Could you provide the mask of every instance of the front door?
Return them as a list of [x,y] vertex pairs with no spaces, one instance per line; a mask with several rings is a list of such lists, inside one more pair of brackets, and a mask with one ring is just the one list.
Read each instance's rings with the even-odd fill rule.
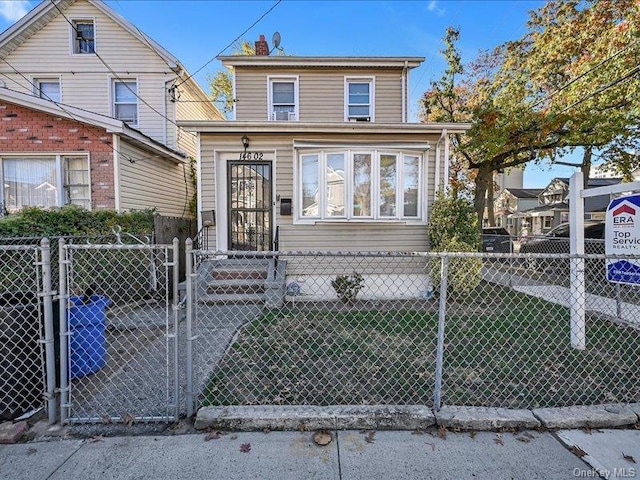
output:
[[272,242],[272,164],[268,162],[229,161],[227,165],[228,179],[228,221],[229,225],[228,234],[228,248],[232,251],[271,251],[273,247]]

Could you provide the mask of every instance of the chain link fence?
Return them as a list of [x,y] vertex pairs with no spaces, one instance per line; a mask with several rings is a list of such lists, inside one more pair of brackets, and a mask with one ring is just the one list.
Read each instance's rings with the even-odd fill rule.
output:
[[[589,288],[571,290],[570,255],[533,254],[497,255],[482,254],[300,253],[261,254],[195,251],[193,256],[192,307],[193,328],[194,377],[189,396],[199,405],[299,404],[305,405],[384,404],[469,405],[524,408],[639,401],[640,393],[640,297],[636,286],[624,286],[624,295],[616,296],[616,288],[604,278],[604,255],[584,255],[584,278],[589,279]],[[587,316],[584,328],[577,324],[571,312],[572,298],[583,300]],[[584,349],[573,348],[572,341],[584,331],[586,340]],[[538,269],[541,261],[553,268]]]

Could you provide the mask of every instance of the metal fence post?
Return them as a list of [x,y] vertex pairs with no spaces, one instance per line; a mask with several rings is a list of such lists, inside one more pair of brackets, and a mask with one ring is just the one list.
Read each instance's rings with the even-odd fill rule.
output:
[[50,242],[45,238],[40,241],[41,253],[42,283],[42,295],[44,319],[44,335],[45,355],[46,377],[46,392],[45,394],[47,406],[49,424],[54,424],[56,420],[55,385],[56,387],[55,362],[55,350],[52,300],[53,294],[51,287],[52,283],[51,259]]
[[66,258],[65,240],[61,237],[58,242],[59,246],[59,311],[60,359],[60,389],[61,423],[65,423],[69,416],[69,390],[68,367],[68,348],[67,315],[66,311],[68,298],[67,285],[67,267],[69,262]]
[[438,327],[437,337],[436,358],[435,386],[434,389],[434,410],[439,411],[441,407],[442,381],[443,371],[443,356],[445,329],[446,314],[447,290],[448,286],[447,282],[448,272],[448,257],[446,252],[441,254],[441,278],[439,304]]
[[194,415],[194,401],[193,378],[193,338],[192,331],[193,309],[193,296],[192,273],[193,268],[192,261],[192,239],[187,239],[185,243],[186,257],[186,263],[185,267],[186,277],[186,365],[186,414],[188,418]]
[[178,350],[179,344],[178,340],[179,328],[179,313],[180,309],[179,288],[179,239],[174,237],[172,244],[173,292],[173,299],[172,303],[173,315],[173,320],[174,356],[174,399],[175,405],[174,412],[174,416],[177,420],[179,417],[179,354]]

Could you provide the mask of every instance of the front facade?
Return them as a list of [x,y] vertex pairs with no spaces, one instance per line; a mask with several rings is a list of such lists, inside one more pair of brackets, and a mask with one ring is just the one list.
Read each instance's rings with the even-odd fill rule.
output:
[[[73,107],[101,117],[109,117],[126,125],[129,132],[136,132],[169,151],[183,152],[182,158],[195,157],[197,150],[196,135],[179,129],[176,123],[182,119],[216,120],[224,118],[176,58],[100,0],[55,0],[42,2],[24,17],[0,35],[0,54],[4,60],[0,63],[1,91],[32,96],[55,107],[62,117]],[[130,200],[112,201],[109,208],[140,209],[168,196],[150,187],[147,178],[130,174],[124,164],[122,171],[114,173],[139,182]],[[170,194],[167,198],[182,197],[171,209],[185,217],[184,184],[180,195]],[[28,162],[16,162],[16,168],[26,172],[31,167]],[[123,145],[122,157],[136,156],[136,152],[129,152]],[[27,158],[31,151],[27,149],[22,152],[11,152]],[[85,201],[94,208],[103,204]],[[185,173],[190,177],[188,165]],[[10,152],[3,150],[0,155]]]
[[220,250],[260,250],[423,251],[428,248],[427,222],[431,203],[447,177],[449,134],[466,131],[468,125],[407,123],[408,72],[421,63],[424,58],[296,57],[256,55],[220,57],[223,65],[234,68],[235,119],[228,122],[184,122],[184,127],[200,134],[199,174],[200,224],[211,225],[209,248]]

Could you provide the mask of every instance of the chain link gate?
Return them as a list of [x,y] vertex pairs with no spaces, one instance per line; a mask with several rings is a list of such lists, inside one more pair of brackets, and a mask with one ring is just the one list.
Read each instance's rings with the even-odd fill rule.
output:
[[178,333],[180,326],[180,310],[178,306],[178,240],[171,245],[67,245],[60,240],[60,318],[68,320],[60,323],[61,353],[61,417],[63,422],[123,422],[129,424],[139,421],[173,421],[180,415],[180,395]]

